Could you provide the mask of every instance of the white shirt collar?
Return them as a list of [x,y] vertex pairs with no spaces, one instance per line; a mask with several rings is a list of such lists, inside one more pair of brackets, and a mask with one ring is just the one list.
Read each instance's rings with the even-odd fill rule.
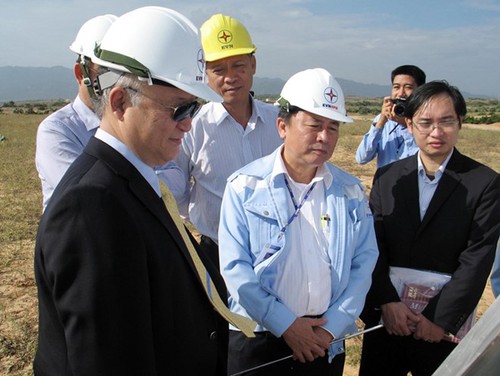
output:
[[[454,151],[454,148],[452,151],[443,162],[439,167],[435,173],[435,177],[433,181],[437,183],[440,179],[445,170],[448,163]],[[418,170],[418,174],[425,179],[428,179],[425,172],[425,169],[422,162],[421,158],[421,154],[420,149],[417,154]]]
[[[213,114],[218,127],[227,117],[231,116],[222,103],[213,103]],[[251,101],[252,111],[248,124],[257,124],[257,120],[260,118],[264,122],[264,118],[260,115],[259,108],[255,105],[255,100],[250,94],[249,96]]]
[[159,181],[154,169],[145,163],[128,148],[128,146],[107,132],[99,128],[96,132],[95,137],[100,140],[104,142],[110,146],[127,159],[139,172],[142,175],[155,191],[160,198],[161,196],[161,192],[159,184]]
[[[285,165],[282,157],[282,153],[284,146],[284,144],[280,146],[276,156],[271,174],[271,181],[275,180],[277,176],[284,174],[287,178],[291,179]],[[325,162],[323,165],[319,166],[316,172],[315,176],[309,184],[317,181],[324,180],[325,188],[328,189],[331,185],[333,181],[333,176],[328,168],[327,168]]]
[[100,125],[100,120],[98,116],[85,104],[78,95],[73,102],[73,107],[76,112],[81,119],[85,126],[88,131],[92,130],[96,128]]

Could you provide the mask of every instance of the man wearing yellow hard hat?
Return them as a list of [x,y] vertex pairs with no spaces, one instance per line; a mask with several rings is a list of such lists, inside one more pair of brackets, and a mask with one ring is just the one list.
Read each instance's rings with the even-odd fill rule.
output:
[[193,118],[191,131],[184,136],[177,163],[184,172],[186,181],[190,182],[182,198],[177,200],[181,215],[193,223],[202,236],[202,242],[214,263],[218,266],[218,228],[220,208],[226,181],[230,174],[252,161],[269,154],[282,143],[276,128],[277,109],[270,105],[254,99],[251,92],[256,67],[255,46],[247,29],[237,19],[221,14],[216,14],[203,23],[200,30],[209,86],[223,97],[223,103],[210,102],[204,105],[197,116]]

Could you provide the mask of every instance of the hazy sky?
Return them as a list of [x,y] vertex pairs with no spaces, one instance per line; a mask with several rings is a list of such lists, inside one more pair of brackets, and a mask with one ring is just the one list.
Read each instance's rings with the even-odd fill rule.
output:
[[482,94],[500,98],[500,1],[488,0],[419,0],[413,1],[393,0],[246,0],[179,0],[175,1],[111,0],[0,0],[0,66],[19,66],[46,67],[58,65],[71,68],[76,57],[68,48],[82,24],[88,19],[101,14],[111,13],[118,15],[142,6],[157,5],[168,7],[181,12],[199,26],[214,13],[222,13],[235,17],[248,28],[257,47],[257,76],[285,79],[303,68],[324,67],[337,77],[365,83],[390,84],[390,70],[402,64],[416,64],[426,72],[428,80],[443,79],[472,94]]

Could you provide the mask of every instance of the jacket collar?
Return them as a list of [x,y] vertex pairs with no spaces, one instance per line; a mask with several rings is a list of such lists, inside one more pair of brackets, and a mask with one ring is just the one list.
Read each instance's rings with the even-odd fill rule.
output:
[[404,201],[407,208],[408,216],[416,229],[418,227],[417,236],[422,232],[456,188],[462,179],[458,173],[462,170],[463,158],[456,148],[455,148],[436,190],[423,219],[420,222],[420,212],[418,199],[419,195],[418,182],[417,154],[401,162],[404,163],[403,172],[398,183],[404,189],[401,193],[404,198]]
[[442,177],[434,194],[424,217],[422,220],[421,229],[425,228],[425,227],[437,212],[450,195],[453,193],[461,181],[461,177],[457,172],[461,171],[463,163],[462,155],[455,149],[447,165]]
[[166,229],[177,245],[179,250],[184,256],[196,275],[197,273],[191,257],[181,236],[163,201],[151,186],[131,163],[122,155],[110,146],[97,138],[92,137],[85,150],[87,154],[91,155],[105,163],[116,175],[120,176],[127,181],[130,191],[144,206]]

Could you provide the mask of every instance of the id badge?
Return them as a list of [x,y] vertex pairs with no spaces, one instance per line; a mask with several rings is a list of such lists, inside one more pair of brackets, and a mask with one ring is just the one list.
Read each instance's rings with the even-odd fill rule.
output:
[[283,248],[284,244],[284,233],[280,232],[276,238],[275,238],[271,241],[266,243],[263,247],[259,255],[256,260],[254,265],[257,265],[264,261],[268,259]]

